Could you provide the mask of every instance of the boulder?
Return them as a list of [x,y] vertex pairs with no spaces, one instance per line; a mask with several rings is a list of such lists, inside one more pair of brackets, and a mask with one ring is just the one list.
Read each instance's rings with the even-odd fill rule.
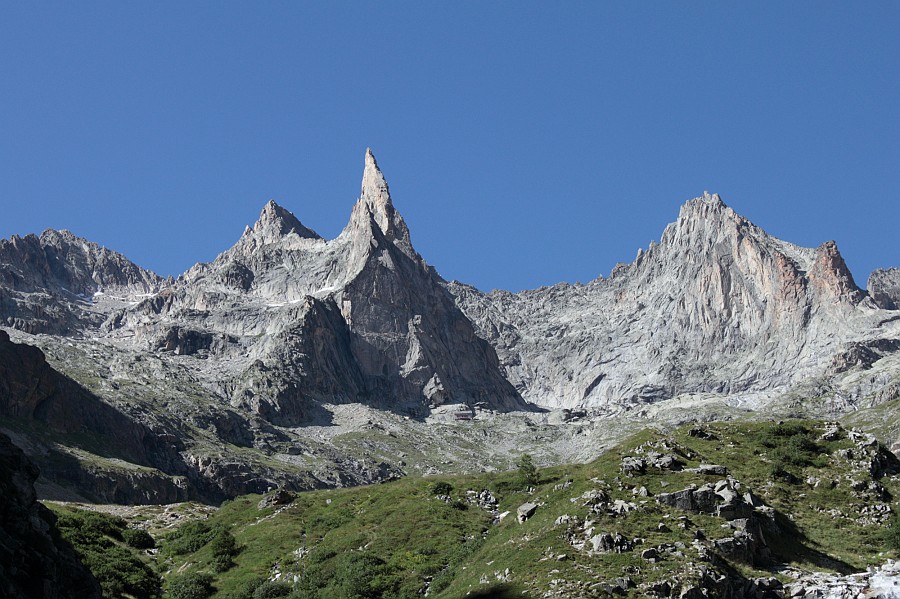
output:
[[538,506],[535,504],[530,502],[526,502],[517,508],[517,518],[519,523],[523,523],[527,520],[535,513]]

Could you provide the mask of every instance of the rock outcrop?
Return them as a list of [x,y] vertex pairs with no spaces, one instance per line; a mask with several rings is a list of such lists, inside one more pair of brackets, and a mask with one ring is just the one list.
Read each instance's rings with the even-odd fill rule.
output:
[[100,597],[100,588],[90,573],[79,560],[70,546],[62,541],[55,527],[56,517],[36,500],[34,485],[39,471],[5,435],[0,434],[0,595],[12,599],[88,599]]
[[874,302],[881,308],[887,310],[896,310],[900,309],[900,269],[896,268],[889,269],[878,269],[872,272],[867,283],[867,289]]
[[[900,363],[900,321],[894,313],[898,278],[895,270],[873,272],[869,295],[857,287],[833,241],[807,249],[773,238],[709,194],[687,202],[659,240],[610,275],[583,285],[562,284],[529,291],[484,293],[462,284],[445,282],[418,253],[372,152],[365,152],[361,190],[342,233],[326,240],[274,201],[265,204],[256,223],[212,262],[196,265],[176,279],[164,279],[103,248],[64,231],[0,241],[0,319],[21,343],[0,339],[0,416],[45,425],[51,444],[61,439],[75,449],[63,460],[40,462],[47,474],[114,501],[172,501],[192,495],[212,499],[281,486],[291,490],[396,477],[406,463],[388,463],[368,447],[350,458],[333,445],[328,426],[337,410],[361,405],[417,420],[455,418],[463,422],[539,407],[557,409],[545,421],[568,431],[568,420],[614,414],[645,416],[669,399],[714,394],[742,409],[759,409],[790,391],[825,402],[830,415],[893,400],[900,392],[888,365]],[[683,460],[665,453],[638,457],[624,472],[679,468]],[[69,468],[70,457],[90,452],[104,467]],[[137,480],[142,490],[132,497],[122,493]],[[81,432],[98,442],[85,448]],[[50,447],[43,438],[34,456]]]

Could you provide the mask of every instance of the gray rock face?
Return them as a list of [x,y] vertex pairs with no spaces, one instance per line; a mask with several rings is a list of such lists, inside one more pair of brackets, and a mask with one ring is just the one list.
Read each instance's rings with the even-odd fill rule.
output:
[[100,324],[105,318],[109,303],[120,305],[141,295],[156,292],[165,281],[156,275],[135,265],[123,256],[74,235],[68,231],[47,230],[39,236],[29,235],[0,241],[0,321],[7,326],[32,333],[69,334]]
[[867,289],[874,302],[881,308],[887,310],[896,310],[900,309],[900,269],[896,268],[889,269],[878,269],[872,272],[867,283]]
[[413,249],[407,226],[393,206],[388,187],[371,151],[367,151],[361,193],[346,228],[335,240],[325,240],[299,222],[290,212],[269,201],[256,224],[232,247],[209,264],[198,264],[160,293],[114,315],[104,326],[109,337],[127,339],[132,346],[211,356],[208,365],[234,361],[223,381],[217,371],[218,391],[232,404],[279,424],[294,425],[310,421],[316,402],[360,402],[417,416],[442,403],[480,404],[503,410],[526,408],[525,404],[499,371],[499,362],[492,348],[477,336],[436,273]]
[[36,599],[97,598],[101,596],[98,584],[77,557],[70,546],[61,540],[55,527],[56,517],[36,500],[34,485],[39,471],[5,435],[0,434],[0,596],[12,599]]
[[647,404],[690,393],[749,394],[785,388],[824,372],[832,359],[849,342],[898,337],[898,328],[873,313],[876,305],[857,288],[833,241],[812,250],[774,239],[726,206],[717,195],[705,195],[684,204],[677,221],[666,228],[659,243],[639,252],[634,262],[617,266],[609,279],[599,278],[586,285],[561,284],[515,294],[498,290],[488,294],[454,281],[448,287],[480,333],[496,347],[504,373],[526,399],[543,406],[600,408],[616,404]]
[[[644,415],[667,399],[704,393],[725,395],[740,408],[760,408],[757,396],[774,397],[808,381],[817,396],[834,381],[850,380],[830,404],[835,413],[900,397],[890,366],[900,363],[900,320],[886,310],[897,279],[894,270],[873,274],[871,298],[857,288],[833,242],[806,249],[772,238],[709,194],[688,202],[657,242],[611,274],[585,285],[562,284],[514,294],[497,290],[487,295],[463,284],[444,282],[414,249],[408,227],[392,203],[389,187],[371,152],[366,153],[360,194],[339,237],[324,239],[275,202],[266,203],[257,222],[211,263],[196,265],[177,279],[162,279],[116,254],[64,231],[0,241],[0,321],[16,331],[17,340],[42,347],[59,372],[49,375],[42,355],[28,358],[25,347],[0,338],[0,397],[4,416],[50,423],[52,431],[68,434],[79,427],[116,439],[115,457],[129,464],[115,473],[80,470],[76,484],[112,501],[140,501],[187,496],[220,497],[284,486],[288,490],[383,480],[398,475],[402,462],[392,464],[361,444],[350,457],[328,429],[338,411],[354,426],[366,426],[351,416],[358,404],[390,411],[391,418],[466,414],[465,423],[497,411],[530,410],[530,403],[557,409],[559,431],[594,411]],[[660,461],[647,454],[635,468],[674,468],[680,461]],[[140,478],[141,497],[120,495]],[[872,370],[871,376],[853,377],[860,370]]]

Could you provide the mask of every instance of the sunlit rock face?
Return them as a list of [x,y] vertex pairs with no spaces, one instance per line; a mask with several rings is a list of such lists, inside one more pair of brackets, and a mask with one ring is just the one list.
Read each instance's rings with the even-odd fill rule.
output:
[[900,269],[896,268],[889,269],[878,269],[872,272],[868,280],[867,289],[873,300],[881,308],[887,310],[896,310],[900,309]]
[[880,341],[899,337],[893,321],[881,312],[898,308],[900,277],[895,269],[873,272],[868,295],[857,287],[834,242],[807,249],[773,238],[725,205],[717,194],[705,194],[684,204],[675,222],[631,262],[586,285],[563,284],[514,294],[502,291],[485,294],[461,283],[445,283],[414,249],[407,224],[393,205],[388,184],[371,151],[366,150],[360,194],[344,230],[336,239],[325,239],[275,202],[266,203],[257,222],[211,263],[196,265],[177,279],[164,280],[116,254],[64,231],[0,241],[0,314],[6,325],[30,333],[89,335],[132,350],[203,357],[197,370],[207,389],[224,404],[281,425],[308,422],[319,404],[359,402],[415,416],[443,403],[477,404],[497,410],[527,409],[525,400],[539,406],[573,408],[652,403],[686,393],[748,394],[788,388],[799,381],[849,367],[859,347],[890,347]]
[[617,403],[657,402],[685,393],[748,394],[787,387],[806,378],[821,375],[840,351],[858,341],[898,337],[897,327],[877,312],[875,304],[857,287],[833,241],[812,250],[773,238],[725,205],[717,195],[706,194],[684,204],[675,223],[666,228],[659,242],[640,252],[632,264],[619,264],[608,279],[599,278],[586,285],[562,284],[516,294],[500,291],[487,294],[453,282],[448,286],[482,335],[496,347],[505,374],[527,400],[552,407],[599,407]]
[[307,423],[319,403],[359,402],[411,415],[422,415],[434,406],[449,402],[505,410],[528,408],[499,370],[499,362],[491,345],[476,336],[473,325],[459,309],[441,279],[413,248],[406,223],[393,205],[387,183],[371,151],[366,150],[360,196],[341,235],[327,241],[274,201],[265,205],[257,222],[229,249],[207,264],[198,264],[176,280],[163,280],[109,251],[64,232],[2,242],[1,251],[15,267],[5,266],[7,325],[30,332],[90,334],[135,350],[205,357],[198,370],[206,374],[209,387],[223,402],[283,426]]

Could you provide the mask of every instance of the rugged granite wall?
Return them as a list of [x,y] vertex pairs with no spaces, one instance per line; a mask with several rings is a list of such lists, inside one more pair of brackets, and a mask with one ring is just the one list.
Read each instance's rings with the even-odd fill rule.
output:
[[114,314],[104,327],[108,335],[145,350],[171,350],[179,354],[201,354],[220,366],[228,359],[235,363],[217,389],[232,406],[257,414],[276,424],[295,425],[311,422],[317,403],[360,402],[410,415],[423,415],[429,407],[448,402],[487,406],[499,410],[526,409],[526,405],[499,371],[499,362],[492,347],[476,335],[473,326],[457,307],[438,276],[413,248],[407,226],[393,205],[387,184],[371,152],[367,150],[360,196],[353,209],[348,225],[336,239],[326,241],[273,201],[265,206],[255,226],[247,228],[236,244],[208,264],[198,264],[162,293]]
[[[212,262],[196,265],[177,279],[162,279],[114,253],[64,231],[0,241],[0,314],[21,344],[0,336],[0,413],[37,444],[31,452],[54,480],[111,501],[151,502],[198,496],[212,500],[280,485],[298,489],[381,480],[395,475],[405,460],[387,463],[364,447],[350,459],[330,442],[332,415],[354,403],[419,419],[440,413],[450,418],[542,408],[590,409],[601,415],[659,413],[666,400],[707,393],[729,408],[759,410],[788,392],[825,405],[824,413],[835,414],[896,399],[895,364],[900,363],[900,321],[895,313],[900,285],[896,270],[876,271],[869,282],[871,297],[857,287],[833,241],[807,249],[773,238],[709,194],[687,202],[659,240],[609,276],[584,285],[561,284],[515,294],[501,291],[486,294],[460,283],[443,281],[414,249],[408,227],[392,202],[389,187],[371,152],[366,152],[360,193],[344,230],[334,239],[324,239],[275,202],[266,203],[257,222]],[[62,455],[51,448],[58,439],[69,449]],[[49,366],[42,352],[25,344],[42,346],[57,370]],[[573,414],[556,413],[560,422]]]
[[36,500],[34,485],[39,471],[5,435],[0,434],[0,596],[11,599],[87,599],[100,597],[100,588],[89,572],[80,562],[71,548],[61,540],[55,526],[56,517]]
[[872,272],[868,280],[867,289],[871,297],[880,308],[887,310],[896,310],[900,309],[900,269],[896,268],[889,269],[878,269]]
[[135,265],[123,256],[74,235],[68,231],[47,230],[39,236],[29,235],[0,241],[0,320],[8,326],[31,333],[74,334],[86,327],[96,326],[106,318],[104,304],[124,302],[133,297],[158,291],[164,282],[160,277]]
[[455,282],[448,286],[481,335],[495,345],[506,375],[525,398],[540,405],[564,407],[600,407],[612,404],[656,402],[684,393],[748,394],[777,389],[823,374],[835,356],[854,342],[899,338],[897,327],[875,312],[875,305],[857,288],[833,241],[811,250],[774,239],[726,206],[717,195],[706,195],[684,204],[677,221],[666,228],[659,243],[639,252],[633,263],[619,265],[608,279],[600,278],[586,285],[563,284],[515,294],[499,291],[488,294]]

